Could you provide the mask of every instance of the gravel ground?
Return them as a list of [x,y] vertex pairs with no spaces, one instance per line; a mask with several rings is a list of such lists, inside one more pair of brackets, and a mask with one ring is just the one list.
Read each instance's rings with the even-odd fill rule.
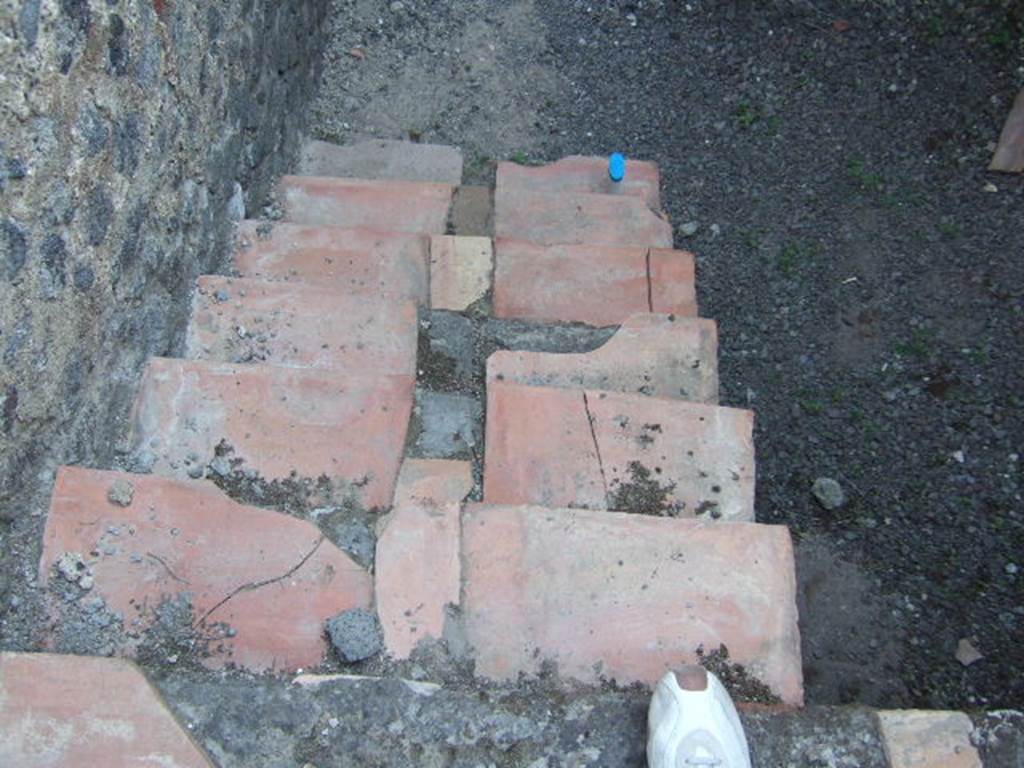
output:
[[[468,0],[464,3],[339,1],[333,12],[335,32],[315,121],[317,135],[340,142],[371,134],[463,146],[470,181],[487,181],[497,158],[537,163],[572,153],[602,154],[616,149],[661,163],[664,203],[676,227],[677,244],[697,252],[702,313],[719,321],[723,402],[757,410],[758,519],[790,526],[798,537],[807,689],[809,702],[965,708],[1024,705],[1024,647],[1024,505],[1021,500],[1022,390],[1019,378],[1024,327],[1024,181],[985,172],[1000,126],[1024,77],[1024,12],[1019,3],[889,2],[572,2],[568,0]],[[823,475],[839,481],[847,500],[828,512],[811,495],[812,482]],[[984,656],[967,668],[953,656],[964,638]]]

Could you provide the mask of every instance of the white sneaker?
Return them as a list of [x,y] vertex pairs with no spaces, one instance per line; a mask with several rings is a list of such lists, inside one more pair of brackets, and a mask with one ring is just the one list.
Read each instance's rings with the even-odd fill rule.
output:
[[748,745],[737,712],[727,691],[713,674],[698,666],[690,666],[675,672],[668,672],[656,685],[649,708],[647,754],[648,768],[688,768],[692,766],[714,766],[718,768],[751,768]]

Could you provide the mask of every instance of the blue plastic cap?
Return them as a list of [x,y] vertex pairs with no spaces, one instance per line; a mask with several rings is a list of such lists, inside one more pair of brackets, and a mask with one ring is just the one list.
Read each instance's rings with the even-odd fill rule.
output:
[[627,161],[623,154],[616,152],[611,155],[609,161],[609,176],[613,182],[620,182],[625,178]]

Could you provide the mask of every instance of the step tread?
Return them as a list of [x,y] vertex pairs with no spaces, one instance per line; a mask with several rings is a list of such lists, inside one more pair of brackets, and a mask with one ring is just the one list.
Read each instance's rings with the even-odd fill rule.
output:
[[726,522],[754,520],[754,490],[755,478],[752,411],[613,392],[525,386],[506,382],[490,382],[487,388],[487,419],[484,482],[485,502],[617,510]]
[[276,365],[370,373],[416,375],[418,324],[416,305],[410,301],[384,302],[313,284],[286,283],[208,275],[198,278],[192,301],[192,312],[186,340],[186,357],[191,359],[238,363],[264,362]]
[[474,487],[470,462],[432,459],[407,459],[403,464],[398,479],[392,511],[380,523],[375,562],[375,584],[376,604],[388,653],[398,659],[406,659],[419,642],[429,637],[440,639],[444,631],[446,604],[458,604],[460,591],[460,552],[459,519],[462,501]]
[[461,607],[467,639],[474,649],[477,673],[502,681],[539,673],[545,661],[555,661],[559,675],[589,682],[612,678],[623,685],[638,681],[651,684],[672,667],[697,660],[697,648],[710,652],[725,644],[732,663],[740,664],[788,704],[802,704],[802,680],[793,551],[786,527],[745,524],[715,526],[689,520],[658,519],[628,514],[517,506],[468,505],[463,518],[463,600]]
[[0,700],[0,754],[9,768],[47,768],[51,766],[150,766],[157,755],[161,765],[177,768],[213,768],[213,764],[176,720],[157,691],[134,664],[127,660],[40,653],[24,653],[0,651],[0,677],[4,690]]
[[643,200],[633,196],[596,194],[575,192],[545,193],[497,188],[495,192],[495,236],[520,239],[544,245],[575,244],[673,248],[673,227],[664,217],[647,206]]
[[248,220],[240,223],[235,265],[241,276],[266,280],[304,282],[333,287],[351,294],[369,297],[411,299],[424,306],[429,301],[428,268],[429,238],[417,233],[387,232],[362,228],[342,228],[301,225],[278,221],[265,235],[261,235],[263,222]]
[[630,316],[604,345],[588,353],[551,353],[520,351],[497,351],[487,361],[487,383],[498,381],[535,386],[612,391],[685,400],[709,404],[718,404],[717,326],[713,320],[644,313]]
[[389,506],[401,460],[413,396],[413,377],[402,375],[362,375],[343,372],[290,368],[261,364],[234,364],[152,357],[144,371],[132,416],[131,447],[136,456],[148,452],[153,471],[182,479],[211,461],[222,439],[235,451],[230,458],[243,460],[242,470],[254,470],[263,481],[285,480],[294,474],[314,481],[324,475],[333,483],[335,500],[352,498],[368,509]]
[[293,223],[350,228],[359,227],[387,231],[435,234],[445,234],[454,189],[452,185],[422,182],[392,181],[305,176],[283,176],[279,183],[280,198],[285,210],[285,219]]
[[457,185],[461,183],[463,168],[463,159],[461,151],[451,146],[382,139],[371,139],[343,145],[317,140],[307,140],[302,147],[299,164],[300,175],[347,177],[380,180],[399,180],[419,182],[433,182]]
[[[59,471],[46,524],[39,576],[43,584],[62,579],[52,568],[65,552],[82,554],[94,582],[87,598],[101,597],[109,611],[122,614],[126,628],[141,629],[152,623],[159,603],[188,596],[196,629],[213,638],[207,650],[213,655],[203,662],[216,668],[230,662],[252,670],[293,669],[319,664],[327,650],[322,623],[339,612],[372,604],[372,580],[369,574],[325,538],[315,525],[283,513],[237,504],[209,483],[173,480],[155,475],[138,475],[65,467]],[[121,489],[119,504],[109,498],[116,483]],[[130,641],[118,650],[131,654]]]
[[698,312],[695,285],[695,259],[689,252],[669,249],[583,245],[546,246],[508,238],[495,240],[494,310],[495,316],[553,322],[582,322],[593,325],[617,325],[639,312],[655,312],[695,317]]
[[498,162],[496,173],[496,189],[511,191],[553,193],[576,192],[627,195],[638,197],[654,210],[660,209],[660,175],[657,163],[628,159],[626,178],[618,183],[611,181],[608,173],[609,159],[605,157],[571,155],[554,162],[538,166],[528,166],[510,162]]

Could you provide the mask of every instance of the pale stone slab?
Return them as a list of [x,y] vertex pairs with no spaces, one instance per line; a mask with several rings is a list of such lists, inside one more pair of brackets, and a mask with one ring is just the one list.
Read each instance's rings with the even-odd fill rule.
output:
[[594,389],[687,400],[710,404],[718,403],[717,325],[712,320],[646,313],[631,316],[604,345],[589,353],[554,353],[511,351],[497,351],[487,361],[487,380],[570,389]]
[[982,763],[975,747],[971,744],[970,737],[973,727],[970,719],[964,713],[949,711],[906,710],[889,710],[877,712],[882,732],[884,745],[891,768],[982,768]]
[[803,695],[792,544],[786,527],[744,524],[721,526],[692,521],[579,510],[469,505],[463,517],[463,621],[479,675],[503,681],[538,673],[545,661],[555,662],[559,675],[591,683],[610,678],[621,684],[655,682],[667,669],[696,661],[698,647],[710,652],[725,644],[732,662],[741,664],[787,704],[802,705]]
[[493,249],[491,239],[486,237],[469,237],[443,235],[431,237],[430,267],[431,308],[457,311],[463,311],[484,297],[490,289],[493,270]]
[[470,462],[424,459],[407,459],[402,465],[391,513],[381,522],[375,562],[376,602],[388,653],[398,659],[407,659],[417,644],[428,637],[440,639],[444,629],[446,604],[459,604],[460,576],[460,542],[459,519],[462,501],[472,490],[473,482]]
[[0,764],[12,768],[140,768],[145,765],[166,768],[213,768],[213,764],[202,752],[165,706],[160,696],[137,667],[127,660],[63,655],[0,652]]
[[456,185],[461,183],[463,164],[462,152],[449,146],[380,139],[373,139],[342,145],[316,140],[308,140],[303,144],[298,171],[303,175],[316,176],[331,176],[381,180],[399,180],[419,182],[435,182]]

